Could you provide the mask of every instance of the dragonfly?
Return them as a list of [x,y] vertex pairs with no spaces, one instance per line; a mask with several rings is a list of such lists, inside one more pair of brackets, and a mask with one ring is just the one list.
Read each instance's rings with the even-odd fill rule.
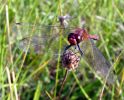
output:
[[[67,50],[71,48],[72,49],[78,51],[83,59],[85,59],[92,68],[98,75],[104,79],[105,79],[108,74],[111,67],[111,64],[105,58],[98,48],[96,46],[94,42],[95,41],[99,39],[98,35],[93,35],[89,34],[85,28],[63,27],[55,25],[34,25],[26,23],[15,23],[12,28],[12,32],[13,34],[11,39],[12,43],[16,43],[17,47],[21,50],[26,51],[29,44],[29,52],[39,54],[48,54],[52,56],[55,55],[64,55]],[[114,76],[113,72],[111,72],[107,79],[108,84],[109,83],[113,83],[114,81]],[[59,49],[63,50],[64,53],[58,54]],[[59,46],[58,48],[60,41],[62,41],[61,44],[62,45],[60,49]],[[62,24],[64,19],[61,20],[61,25],[64,25]],[[62,38],[60,39],[59,40],[60,34]],[[70,69],[69,65],[67,69],[69,69],[70,71]],[[60,33],[60,29],[62,33],[61,35]],[[78,66],[74,67],[77,68],[77,67]],[[72,54],[74,55],[73,52]],[[64,51],[63,49],[64,47]]]
[[114,74],[111,69],[112,66],[109,61],[107,61],[101,52],[96,46],[94,42],[94,40],[98,40],[99,38],[99,36],[97,35],[92,35],[88,33],[86,29],[82,28],[84,29],[80,28],[78,28],[76,29],[68,35],[68,40],[70,44],[71,45],[66,46],[65,51],[69,49],[72,45],[73,46],[77,45],[79,51],[81,55],[88,63],[96,72],[97,74],[105,79],[106,79],[107,83],[110,84],[114,83],[115,79]]

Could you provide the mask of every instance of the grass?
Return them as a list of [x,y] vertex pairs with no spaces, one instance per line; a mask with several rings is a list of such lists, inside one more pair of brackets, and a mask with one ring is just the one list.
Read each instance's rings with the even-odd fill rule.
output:
[[[86,62],[82,59],[77,70],[73,72],[69,72],[68,76],[61,95],[61,99],[73,100],[77,99],[100,100],[124,100],[124,38],[124,24],[123,26],[124,18],[124,1],[122,0],[86,0],[67,0],[69,1],[61,0],[41,0],[43,1],[35,0],[10,0],[8,1],[0,1],[0,63],[0,99],[4,100],[8,99],[17,100],[28,100],[57,99],[59,90],[61,87],[61,80],[63,79],[65,71],[60,62],[60,55],[58,57],[52,54],[56,53],[55,52],[60,54],[65,46],[68,44],[67,39],[67,32],[70,30],[64,31],[61,29],[57,30],[48,28],[45,30],[38,25],[58,25],[57,17],[61,15],[69,14],[75,18],[70,21],[69,24],[72,27],[81,27],[81,19],[85,19],[86,23],[85,27],[87,28],[90,34],[97,34],[100,36],[100,40],[96,42],[97,47],[98,47],[108,61],[113,65],[113,69],[118,80],[115,81],[115,84],[107,85],[98,78],[95,78],[96,74],[91,68],[93,66],[88,66]],[[33,23],[32,24],[38,27],[32,27],[32,29],[28,30],[28,27],[24,27],[24,31],[31,34],[39,34],[44,33],[49,36],[51,33],[54,38],[45,40],[45,47],[46,48],[42,47],[43,51],[40,51],[40,54],[36,54],[32,51],[28,52],[30,49],[31,41],[29,41],[27,45],[24,54],[23,50],[14,45],[18,43],[17,38],[13,38],[14,44],[11,44],[11,36],[18,33],[12,31],[13,26],[15,22]],[[26,33],[23,33],[24,36]]]

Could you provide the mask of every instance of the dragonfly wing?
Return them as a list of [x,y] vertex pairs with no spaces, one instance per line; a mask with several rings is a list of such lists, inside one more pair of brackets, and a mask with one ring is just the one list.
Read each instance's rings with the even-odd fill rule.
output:
[[[20,49],[24,51],[26,51],[29,46],[29,51],[32,51],[34,53],[38,53],[36,54],[43,53],[48,52],[48,51],[52,53],[52,52],[57,53],[59,48],[58,47],[60,39],[59,40],[60,34],[60,29],[56,28],[58,27],[52,27],[54,26],[50,27],[51,26],[45,27],[47,26],[40,28],[42,29],[39,29],[36,27],[25,25],[27,26],[19,25],[13,25],[12,29],[11,42],[11,43],[16,44],[16,46]],[[63,38],[62,39],[66,38],[65,33],[63,33],[68,31],[68,29],[63,31],[62,36]],[[65,40],[64,42],[63,40],[62,45],[65,44]]]
[[[84,41],[83,41],[82,45],[82,49],[84,53],[84,59],[91,65],[89,66],[93,66],[92,67],[95,71],[100,76],[104,79],[106,79],[107,75],[109,74],[108,78],[107,79],[108,84],[109,83],[113,83],[114,81],[114,75],[112,71],[111,72],[110,70],[111,66],[112,65],[108,62],[110,61],[107,61],[100,51],[95,45],[93,41],[94,40],[89,40],[91,39]],[[110,71],[110,73],[108,72]]]

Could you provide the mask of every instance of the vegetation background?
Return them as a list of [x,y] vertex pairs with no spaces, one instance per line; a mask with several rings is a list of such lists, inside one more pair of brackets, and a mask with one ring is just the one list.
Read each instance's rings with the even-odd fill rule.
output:
[[[61,81],[65,73],[65,69],[61,65],[59,62],[60,61],[60,57],[57,58],[57,63],[55,63],[53,57],[52,59],[50,53],[46,52],[41,55],[39,55],[24,53],[16,47],[17,48],[13,48],[10,39],[12,34],[15,34],[11,31],[15,22],[33,23],[39,25],[39,24],[50,25],[56,25],[57,21],[57,17],[62,15],[69,14],[76,17],[72,21],[71,26],[77,27],[81,26],[81,18],[85,19],[86,23],[86,27],[89,29],[89,33],[95,34],[95,33],[99,34],[100,38],[101,39],[97,42],[97,46],[101,51],[107,60],[109,60],[113,67],[115,74],[118,78],[115,84],[110,85],[112,86],[107,86],[103,83],[97,78],[95,78],[95,74],[93,74],[92,70],[81,60],[79,66],[75,72],[70,72],[67,79],[61,94],[61,99],[72,100],[82,99],[83,100],[87,99],[90,100],[99,100],[97,99],[106,100],[124,100],[124,82],[123,84],[124,78],[124,0],[7,0],[0,0],[0,100],[38,100],[57,99],[59,90],[61,86]],[[62,47],[62,39],[59,39],[56,45],[58,47],[59,51],[57,51],[59,54]],[[52,60],[53,62],[49,62]]]

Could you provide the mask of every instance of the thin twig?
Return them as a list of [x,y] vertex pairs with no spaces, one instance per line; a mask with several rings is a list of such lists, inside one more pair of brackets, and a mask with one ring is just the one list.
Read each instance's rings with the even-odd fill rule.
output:
[[68,72],[67,68],[65,74],[65,75],[63,79],[61,87],[59,93],[59,98],[60,100],[60,96],[64,86],[65,82],[67,78]]

